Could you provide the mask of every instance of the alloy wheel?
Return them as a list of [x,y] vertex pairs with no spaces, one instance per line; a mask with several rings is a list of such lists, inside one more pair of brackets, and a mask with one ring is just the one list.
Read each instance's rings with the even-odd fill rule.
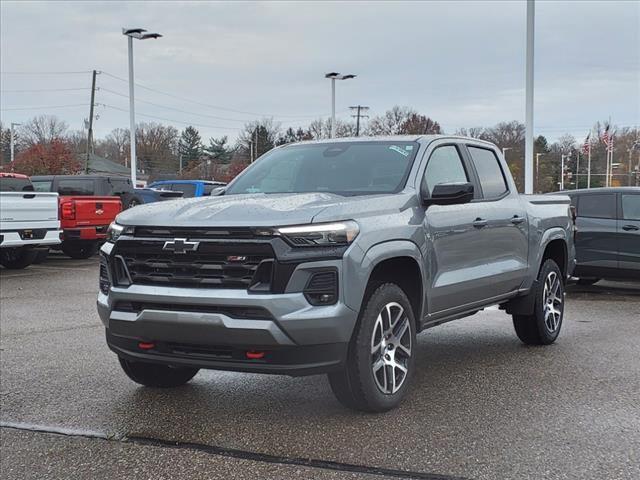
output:
[[561,281],[556,272],[552,271],[547,276],[544,283],[543,294],[543,304],[544,322],[547,329],[550,333],[554,333],[559,327],[562,316],[562,306],[563,300],[562,285]]
[[371,340],[371,360],[372,372],[377,386],[383,394],[394,394],[400,389],[407,377],[409,365],[409,360],[412,354],[412,341],[411,322],[400,304],[391,301],[383,307],[375,322]]

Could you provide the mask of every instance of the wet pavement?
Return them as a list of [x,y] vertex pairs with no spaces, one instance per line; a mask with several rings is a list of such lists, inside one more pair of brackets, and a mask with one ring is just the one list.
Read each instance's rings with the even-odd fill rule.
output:
[[294,378],[202,370],[188,385],[172,390],[143,389],[127,379],[104,342],[104,332],[95,311],[98,260],[72,260],[53,254],[47,262],[21,271],[0,271],[0,381],[2,452],[0,462],[2,478],[64,478],[72,475],[78,478],[305,478],[542,479],[640,479],[640,284],[601,282],[591,287],[569,286],[565,320],[559,340],[550,347],[526,347],[517,340],[509,316],[493,308],[425,332],[418,337],[418,366],[412,390],[400,409],[381,415],[355,413],[345,409],[334,399],[325,376]]

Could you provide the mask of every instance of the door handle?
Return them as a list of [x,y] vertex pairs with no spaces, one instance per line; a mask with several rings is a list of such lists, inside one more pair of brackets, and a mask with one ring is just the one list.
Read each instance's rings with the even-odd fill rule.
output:
[[510,220],[512,224],[517,225],[523,223],[525,219],[524,217],[521,217],[517,215],[514,215],[511,220]]
[[484,219],[477,217],[473,223],[473,226],[476,228],[481,228],[486,226],[488,222],[486,221],[488,220]]
[[635,225],[624,225],[622,228],[623,230],[628,231],[636,231],[640,230],[640,227],[639,227]]

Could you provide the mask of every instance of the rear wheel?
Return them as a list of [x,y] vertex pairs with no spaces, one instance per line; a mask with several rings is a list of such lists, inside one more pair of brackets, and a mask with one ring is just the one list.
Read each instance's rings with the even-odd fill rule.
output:
[[166,365],[134,361],[132,361],[119,357],[120,364],[123,370],[130,379],[139,384],[150,387],[167,388],[181,386],[191,380],[197,373],[200,369],[188,367],[173,367]]
[[413,375],[415,356],[415,323],[411,305],[406,295],[400,287],[390,282],[377,287],[368,298],[365,304],[350,344],[345,370],[329,374],[329,379],[332,390],[340,402],[349,408],[369,412],[381,412],[389,410],[399,405],[406,393]]
[[33,263],[35,264],[39,264],[43,262],[47,259],[49,251],[48,249],[43,249],[41,250],[37,250],[36,258],[34,259]]
[[538,276],[538,281],[535,289],[531,294],[535,295],[534,302],[534,312],[530,315],[513,315],[513,321],[516,334],[523,343],[530,345],[547,345],[553,343],[558,336],[562,325],[564,309],[564,284],[561,270],[553,260],[549,259],[543,263]]
[[4,248],[0,250],[0,264],[8,269],[23,269],[32,264],[37,256],[37,251],[28,247],[21,247],[17,248]]
[[123,209],[128,209],[141,204],[143,203],[139,196],[135,194],[127,193],[122,196],[121,200]]
[[63,252],[68,256],[75,259],[86,259],[94,255],[98,250],[100,244],[96,241],[87,240],[85,241],[64,241],[61,246]]

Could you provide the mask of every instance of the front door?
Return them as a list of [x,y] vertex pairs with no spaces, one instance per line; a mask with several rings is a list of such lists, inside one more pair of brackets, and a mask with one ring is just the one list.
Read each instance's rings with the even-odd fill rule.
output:
[[[478,300],[473,292],[477,286],[477,270],[481,268],[484,262],[482,255],[484,245],[479,241],[478,228],[473,224],[478,216],[478,208],[474,203],[459,205],[431,205],[425,211],[425,231],[430,248],[426,256],[430,282],[429,312],[436,317],[454,313],[458,307]],[[462,182],[469,182],[471,177],[468,173],[468,167],[462,159],[458,145],[442,145],[433,150],[428,160],[423,179],[429,192],[432,192],[434,186],[441,183]]]

